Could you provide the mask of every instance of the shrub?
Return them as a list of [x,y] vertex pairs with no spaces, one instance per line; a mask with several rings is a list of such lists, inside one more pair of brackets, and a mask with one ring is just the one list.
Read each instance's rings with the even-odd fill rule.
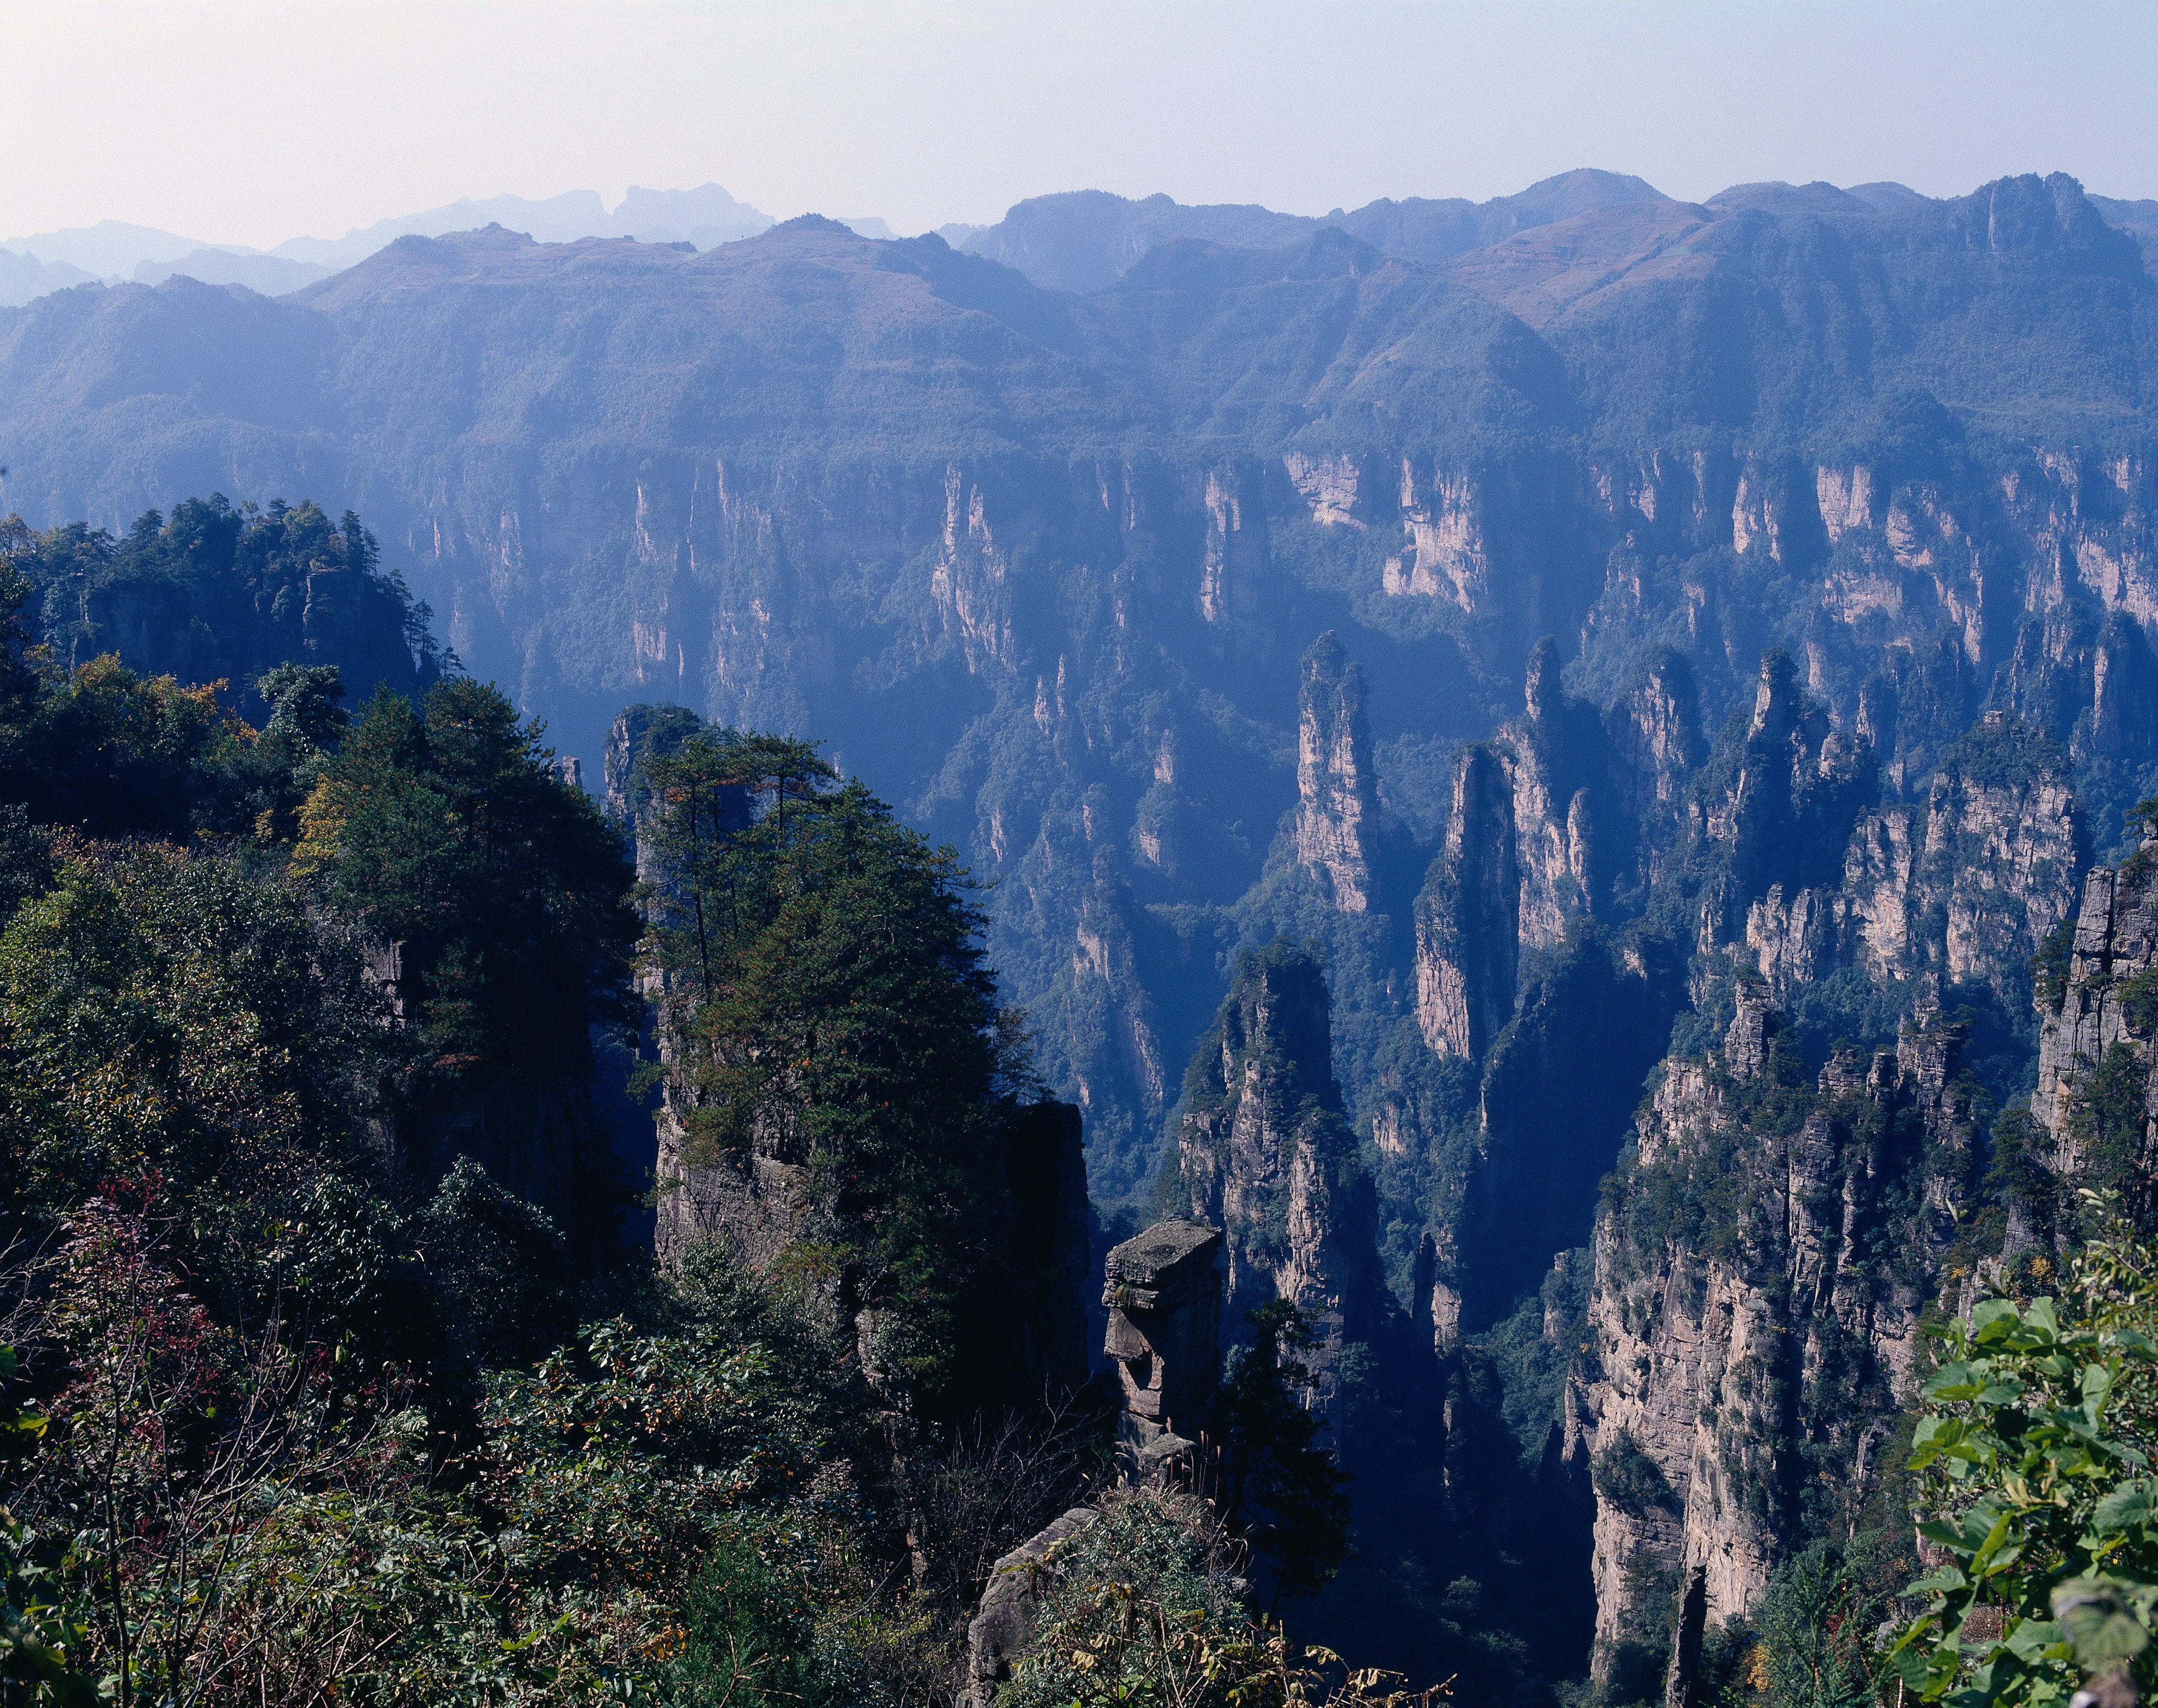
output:
[[1939,1569],[1911,1587],[1928,1606],[1901,1633],[1890,1659],[1894,1674],[1914,1694],[1970,1708],[2065,1703],[2088,1674],[2126,1669],[2145,1694],[2158,1679],[2150,1639],[2158,1592],[2158,1483],[2150,1468],[2158,1442],[2158,1255],[2117,1225],[2070,1261],[2057,1297],[1987,1298],[1941,1334],[1944,1361],[1925,1387],[1912,1464],[1923,1473],[1932,1516],[1918,1531],[1947,1556]]

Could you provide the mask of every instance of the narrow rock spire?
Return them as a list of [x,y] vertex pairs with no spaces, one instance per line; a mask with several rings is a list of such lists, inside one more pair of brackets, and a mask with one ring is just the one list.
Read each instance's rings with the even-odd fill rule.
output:
[[1303,657],[1299,709],[1298,782],[1300,799],[1295,828],[1296,857],[1318,878],[1336,907],[1345,912],[1371,911],[1376,901],[1373,864],[1379,817],[1362,671],[1347,660],[1337,637],[1330,630],[1319,638]]

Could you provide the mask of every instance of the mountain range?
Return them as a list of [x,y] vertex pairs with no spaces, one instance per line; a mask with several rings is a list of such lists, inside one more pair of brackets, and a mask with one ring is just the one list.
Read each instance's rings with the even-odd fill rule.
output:
[[[96,279],[156,284],[178,274],[210,284],[239,284],[265,295],[284,295],[363,260],[402,235],[436,235],[499,223],[548,242],[567,242],[587,236],[624,236],[653,243],[687,242],[704,249],[752,235],[772,224],[771,218],[710,183],[693,190],[650,190],[632,186],[621,203],[610,209],[596,193],[581,190],[539,200],[507,194],[476,201],[469,199],[353,230],[339,239],[294,238],[267,251],[207,242],[115,220],[5,240],[0,251],[0,303],[19,304],[50,292]],[[881,220],[860,222],[879,238],[891,235]]]
[[[285,294],[364,259],[403,235],[436,235],[495,223],[548,243],[620,235],[646,242],[687,242],[701,250],[756,234],[773,220],[710,183],[694,191],[632,188],[614,209],[590,190],[537,200],[511,195],[458,202],[353,230],[340,239],[294,238],[266,252],[111,220],[0,241],[0,306],[22,304],[49,292],[95,280],[157,284],[177,273],[212,284],[240,283],[266,295]],[[1458,199],[1379,199],[1350,213],[1337,209],[1322,219],[1278,214],[1258,206],[1183,205],[1160,194],[1135,201],[1096,190],[1046,196],[1016,204],[996,225],[944,224],[937,231],[953,247],[1001,261],[1049,289],[1092,290],[1113,281],[1160,241],[1178,235],[1267,248],[1329,224],[1337,225],[1389,255],[1432,262],[1598,208],[1669,199],[1639,178],[1581,168],[1479,204]],[[1750,205],[1824,210],[1908,206],[1925,199],[1899,183],[1860,184],[1847,190],[1818,183],[1737,185],[1707,199],[1706,207],[1726,209]],[[2158,242],[2158,203],[2092,199],[2105,219],[2146,243]],[[899,235],[881,218],[841,219],[862,235],[887,240]]]
[[[989,230],[888,241],[809,215],[718,245],[482,229],[412,234],[280,298],[190,279],[63,291],[0,313],[0,445],[7,503],[31,523],[113,528],[194,494],[356,508],[466,667],[499,682],[593,771],[629,702],[815,739],[971,869],[1005,995],[1025,1008],[1048,1084],[1084,1111],[1089,1186],[1106,1232],[1170,1208],[1226,1220],[1236,1287],[1331,1303],[1345,1439],[1366,1441],[1367,1557],[1331,1608],[1378,1660],[1444,1628],[1595,1650],[1599,1679],[1661,1666],[1674,1587],[1696,1568],[1713,1621],[1756,1606],[1773,1566],[1861,1502],[1911,1380],[1917,1321],[1956,1265],[2006,1261],[2037,1222],[1977,1215],[1992,1115],[2026,1107],[2072,1152],[2070,1022],[2067,941],[2131,845],[2124,812],[2158,791],[2158,395],[2151,204],[2104,202],[2065,175],[2011,177],[1944,200],[1889,185],[1744,185],[1691,204],[1618,175],[1579,172],[1492,203],[1386,202],[1321,219],[1081,193],[1025,202]],[[1409,1344],[1435,1388],[1360,1388],[1352,1348]],[[1748,1334],[1775,1318],[1810,1363],[1755,1385]],[[1513,1622],[1494,1586],[1549,1569],[1551,1628]],[[1492,1652],[1485,1683],[1534,1664]],[[141,625],[108,601],[113,645]],[[1402,1669],[1443,1676],[1445,1645]]]

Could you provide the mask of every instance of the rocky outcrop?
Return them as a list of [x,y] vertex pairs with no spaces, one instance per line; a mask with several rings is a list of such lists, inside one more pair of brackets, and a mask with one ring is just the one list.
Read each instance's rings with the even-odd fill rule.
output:
[[1923,792],[1923,782],[1970,725],[1980,681],[1960,643],[1944,633],[1932,646],[1894,646],[1861,686],[1854,725],[1855,734],[1872,748],[1881,765],[1884,794],[1891,799],[1903,799]]
[[1068,1509],[1041,1531],[996,1560],[977,1615],[968,1626],[966,1684],[963,1699],[969,1708],[988,1708],[999,1685],[1010,1679],[1014,1664],[1033,1644],[1043,1591],[1054,1586],[1057,1579],[1056,1551],[1061,1545],[1095,1523],[1100,1514],[1095,1509],[1082,1506]]
[[2158,664],[2149,637],[2133,618],[2118,611],[2107,611],[2086,599],[2075,599],[2024,622],[2017,632],[2014,649],[1995,675],[1991,704],[2013,713],[2052,736],[2079,762],[2105,756],[2141,765],[2158,756]]
[[1439,857],[1433,863],[1415,910],[1418,1027],[1435,1053],[1480,1060],[1513,1013],[1521,955],[1559,946],[1583,920],[1622,921],[1638,911],[1650,891],[1672,875],[1685,832],[1690,786],[1702,758],[1696,689],[1683,658],[1659,653],[1607,715],[1563,693],[1556,647],[1547,639],[1531,652],[1526,674],[1524,715],[1506,724],[1491,742],[1466,748],[1458,760],[1452,806]]
[[[986,1238],[1002,1259],[983,1295],[967,1301],[962,1330],[973,1339],[961,1362],[981,1373],[974,1398],[983,1403],[1038,1399],[1045,1390],[1069,1392],[1084,1384],[1088,1374],[1087,1292],[1090,1263],[1081,1112],[1072,1105],[1046,1102],[1007,1107],[989,1178],[981,1182]],[[694,1246],[714,1242],[760,1276],[772,1274],[817,1227],[819,1206],[810,1170],[782,1122],[761,1122],[750,1152],[739,1158],[715,1155],[691,1143],[684,1119],[684,1091],[673,1076],[663,1081],[658,1131],[654,1245],[662,1265],[674,1266]],[[855,1311],[847,1276],[836,1274],[809,1282],[808,1304],[829,1325],[841,1326]],[[662,1061],[673,1059],[663,1040]]]
[[1376,904],[1375,868],[1379,827],[1376,788],[1361,671],[1347,659],[1337,637],[1329,631],[1304,655],[1299,700],[1298,780],[1299,796],[1294,832],[1295,854],[1338,910],[1355,914],[1373,911]]
[[1853,822],[1877,794],[1877,769],[1871,747],[1834,729],[1825,706],[1804,694],[1790,656],[1773,648],[1763,656],[1750,718],[1736,747],[1720,754],[1704,774],[1691,804],[1693,850],[1701,871],[1698,945],[1704,949],[1744,940],[1751,904],[1777,888],[1788,895],[1834,882]]
[[1103,1302],[1108,1311],[1104,1348],[1118,1370],[1123,1401],[1117,1433],[1127,1475],[1144,1478],[1156,1474],[1194,1450],[1205,1425],[1220,1379],[1223,1236],[1221,1230],[1195,1221],[1169,1220],[1112,1249],[1104,1261]]
[[[993,1284],[967,1303],[960,1330],[973,1340],[960,1361],[975,1373],[973,1399],[983,1404],[1038,1400],[1045,1391],[1073,1392],[1087,1380],[1090,1234],[1082,1110],[1070,1103],[1005,1103],[995,1140],[976,1183],[983,1221],[978,1236],[999,1255]],[[676,1003],[658,1002],[651,1044],[663,1069],[656,1123],[654,1250],[663,1267],[674,1267],[693,1246],[714,1242],[760,1277],[772,1274],[816,1230],[821,1209],[805,1143],[783,1109],[761,1115],[741,1153],[720,1153],[690,1137],[698,1091],[684,1072],[686,1014]],[[627,708],[612,724],[604,754],[606,808],[636,842],[638,870],[661,907],[670,895],[654,856],[669,808],[653,792],[645,766],[674,751],[706,726],[683,706],[640,704]],[[856,1308],[849,1277],[816,1265],[806,1282],[809,1307],[833,1328],[853,1321],[866,1353],[872,1326]],[[746,782],[715,791],[703,828],[720,838],[736,834],[753,823],[756,799]],[[658,998],[668,989],[662,974],[646,975],[646,994]]]
[[1612,782],[1624,823],[1632,830],[1630,855],[1624,875],[1635,892],[1646,894],[1668,878],[1685,828],[1686,798],[1693,777],[1706,757],[1698,693],[1692,670],[1684,656],[1665,648],[1649,656],[1633,688],[1616,702],[1605,720],[1614,761]]
[[[705,720],[689,708],[670,704],[636,704],[621,710],[609,728],[602,757],[602,802],[606,811],[633,841],[639,880],[649,882],[654,875],[651,787],[643,768],[650,761],[668,757],[705,728]],[[748,788],[735,785],[720,791],[718,829],[730,832],[746,828],[751,820],[752,805]]]
[[1260,613],[1267,566],[1267,512],[1262,488],[1253,472],[1247,469],[1210,470],[1205,480],[1203,498],[1206,531],[1199,591],[1200,616],[1209,625],[1255,619]]
[[2047,1173],[2063,1184],[2110,1189],[2140,1221],[2151,1218],[2154,1157],[2158,1157],[2158,1076],[2153,1076],[2158,1029],[2158,861],[2150,841],[2119,869],[2093,869],[2085,883],[2067,963],[2050,988],[2042,983],[2039,999],[2043,1024],[2031,1117],[2042,1138]]
[[1192,1215],[1226,1233],[1227,1305],[1232,1326],[1254,1306],[1278,1298],[1320,1313],[1323,1337],[1338,1347],[1345,1318],[1366,1309],[1376,1297],[1375,1205],[1333,1072],[1329,994],[1318,962],[1304,951],[1280,943],[1242,957],[1215,1027],[1195,1055],[1185,1084],[1185,1110],[1177,1133],[1178,1161]]
[[1519,947],[1518,923],[1520,890],[1511,789],[1500,756],[1489,746],[1479,744],[1464,750],[1456,763],[1453,802],[1443,852],[1432,868],[1415,907],[1417,1017],[1423,1038],[1437,1054],[1479,1060],[1512,1015]]
[[1520,940],[1524,947],[1551,946],[1563,939],[1570,921],[1596,915],[1601,900],[1608,911],[1608,869],[1625,833],[1613,819],[1613,756],[1597,709],[1563,693],[1556,644],[1546,638],[1531,652],[1526,673],[1524,715],[1505,726],[1498,738],[1507,755],[1513,789],[1520,885]]
[[2083,831],[2067,756],[2055,743],[2005,714],[1990,714],[1942,758],[1922,804],[1873,808],[1859,814],[1844,850],[1840,883],[1789,889],[1774,883],[1748,910],[1745,947],[1778,1001],[1789,1001],[1803,988],[1845,968],[1856,968],[1877,986],[1933,974],[1951,984],[1985,983],[2016,1006],[2024,999],[2030,957],[2071,910],[2085,855]]
[[1742,988],[1724,1043],[1704,1058],[1668,1062],[1636,1125],[1636,1153],[1618,1171],[1596,1224],[1588,1351],[1576,1363],[1568,1402],[1570,1426],[1596,1467],[1597,1667],[1608,1669],[1648,1594],[1664,1597],[1697,1577],[1709,1627],[1755,1608],[1787,1545],[1827,1520],[1818,1502],[1856,1499],[1912,1391],[1918,1328],[1971,1188],[1977,1116],[1959,1075],[1959,1030],[1928,1002],[1916,1008],[1892,1049],[1839,1052],[1809,1081],[1765,999]]

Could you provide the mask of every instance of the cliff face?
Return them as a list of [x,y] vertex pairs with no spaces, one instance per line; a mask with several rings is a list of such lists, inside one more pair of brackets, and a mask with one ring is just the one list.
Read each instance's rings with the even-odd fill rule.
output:
[[1825,706],[1804,694],[1791,658],[1773,650],[1763,657],[1743,735],[1721,754],[1696,792],[1691,804],[1693,842],[1702,876],[1698,915],[1699,947],[1705,949],[1742,939],[1751,902],[1775,890],[1793,895],[1829,881],[1838,869],[1850,826],[1878,790],[1871,748],[1834,729]]
[[1479,1060],[1513,1014],[1519,948],[1518,917],[1520,889],[1512,792],[1501,761],[1490,746],[1479,743],[1464,750],[1456,762],[1453,802],[1443,852],[1432,869],[1415,909],[1417,1024],[1425,1040],[1436,1054]]
[[2027,964],[2041,942],[2072,911],[2086,842],[2067,755],[2046,737],[1996,712],[1945,754],[1921,804],[1871,808],[1858,814],[1842,854],[1840,882],[1789,887],[1773,883],[1747,911],[1745,947],[1779,1000],[1789,1001],[1809,984],[1852,968],[1877,986],[1934,973],[1949,984],[1985,983],[2013,1008],[2025,1000]]
[[1639,1153],[1615,1180],[1596,1224],[1589,1352],[1577,1364],[1569,1406],[1572,1428],[1596,1467],[1597,1665],[1608,1669],[1645,1595],[1669,1597],[1674,1585],[1700,1572],[1710,1624],[1752,1610],[1790,1539],[1830,1518],[1882,1451],[1911,1387],[1918,1324],[1971,1184],[1975,1113],[1955,1078],[1959,1035],[1930,1006],[1916,1009],[1893,1050],[1839,1054],[1810,1082],[1763,1000],[1742,993],[1727,1037],[1705,1058],[1668,1062],[1638,1125]]
[[1590,927],[1546,958],[1523,993],[1520,1008],[1487,1060],[1477,1110],[1480,1140],[1451,1246],[1437,1267],[1430,1307],[1436,1340],[1443,1347],[1457,1333],[1486,1329],[1537,1286],[1555,1260],[1581,1241],[1595,1211],[1597,1185],[1619,1153],[1643,1081],[1666,1047],[1686,993],[1682,964],[1665,942],[1643,932],[1612,935]]
[[1226,1231],[1227,1323],[1235,1333],[1245,1311],[1276,1298],[1320,1312],[1326,1336],[1338,1350],[1345,1322],[1370,1318],[1377,1303],[1371,1187],[1359,1159],[1333,1073],[1330,1000],[1319,963],[1303,952],[1280,945],[1242,957],[1216,1027],[1192,1061],[1177,1139],[1179,1162],[1194,1219]]
[[1374,856],[1380,823],[1361,669],[1346,661],[1338,638],[1329,631],[1304,655],[1298,707],[1298,802],[1293,837],[1297,859],[1315,875],[1335,906],[1346,913],[1372,911],[1376,898]]
[[[1047,1391],[1075,1392],[1089,1377],[1090,1231],[1082,1111],[1067,1102],[1004,1103],[997,1134],[975,1181],[983,1220],[977,1235],[999,1255],[994,1283],[965,1301],[957,1331],[970,1338],[960,1360],[971,1372],[974,1404],[1035,1403]],[[822,1209],[805,1143],[783,1104],[759,1113],[744,1153],[734,1157],[693,1144],[689,1130],[700,1092],[688,1071],[689,1015],[679,1003],[658,1002],[647,1044],[662,1068],[656,1127],[654,1249],[663,1267],[675,1267],[695,1245],[715,1242],[758,1276],[772,1276],[818,1232]],[[668,807],[653,791],[646,766],[679,748],[704,726],[700,719],[681,706],[642,704],[625,708],[609,730],[603,776],[608,810],[635,846],[637,871],[663,906],[669,893],[656,835]],[[848,1276],[813,1265],[807,1303],[834,1327],[851,1324],[866,1358],[875,1329]],[[739,787],[724,795],[712,826],[723,837],[748,828],[757,808],[749,789]],[[665,996],[664,975],[647,975],[647,996]]]
[[171,675],[187,684],[223,682],[227,699],[260,727],[268,711],[253,691],[260,676],[282,663],[335,666],[354,706],[381,684],[409,695],[425,691],[438,679],[442,662],[423,606],[416,607],[400,577],[381,573],[377,541],[351,513],[335,524],[312,502],[240,509],[215,497],[188,498],[168,518],[151,509],[121,536],[74,523],[36,536],[12,517],[0,525],[0,550],[29,583],[26,615],[56,663],[70,670],[109,653],[142,675]]
[[2056,988],[2039,992],[2043,1024],[2031,1115],[2042,1138],[2047,1172],[2066,1184],[2099,1186],[2119,1192],[2129,1212],[2146,1221],[2152,1213],[2154,1133],[2158,1133],[2158,1077],[2154,1077],[2154,1035],[2158,1033],[2158,863],[2147,840],[2143,850],[2118,869],[2094,869],[2085,881],[2069,957]]
[[1656,654],[1607,714],[1563,692],[1556,648],[1547,640],[1531,651],[1526,673],[1524,715],[1505,724],[1491,742],[1465,748],[1456,763],[1452,802],[1439,855],[1431,866],[1415,908],[1417,1024],[1435,1053],[1480,1060],[1512,1014],[1522,957],[1559,946],[1582,921],[1623,921],[1638,913],[1649,892],[1672,875],[1686,830],[1690,786],[1703,757],[1696,688],[1682,658]]
[[[540,245],[499,230],[403,242],[297,298],[266,300],[187,283],[62,293],[0,317],[0,424],[10,448],[9,498],[38,520],[126,524],[185,490],[317,491],[361,504],[470,668],[501,680],[589,764],[623,700],[674,699],[723,722],[808,731],[989,880],[994,957],[1041,1029],[1048,1071],[1086,1109],[1102,1187],[1125,1197],[1154,1174],[1175,1060],[1217,996],[1149,942],[1149,909],[1226,908],[1262,880],[1278,816],[1307,798],[1302,851],[1345,908],[1371,907],[1370,772],[1345,760],[1338,693],[1303,727],[1298,655],[1329,629],[1363,662],[1374,751],[1470,737],[1511,751],[1523,945],[1557,944],[1570,916],[1620,917],[1670,866],[1672,787],[1698,760],[1684,692],[1628,698],[1644,658],[1676,648],[1713,727],[1772,642],[1789,647],[1853,748],[1870,740],[1892,795],[1922,790],[1943,741],[1929,708],[1975,702],[2014,656],[2004,710],[2035,708],[2073,755],[2130,756],[2145,727],[2142,631],[2158,620],[2158,459],[2064,451],[2090,418],[2140,420],[2139,360],[2093,364],[2091,350],[2145,348],[2138,258],[2068,182],[2026,178],[1954,202],[1825,219],[1879,290],[1860,295],[1773,206],[1660,209],[1673,241],[1629,247],[1643,205],[1578,210],[1557,249],[1517,243],[1429,267],[1371,250],[1348,233],[1397,224],[1292,223],[1293,251],[1165,243],[1070,297],[931,239],[882,244],[808,219],[700,255],[638,243]],[[1620,755],[1610,770],[1587,740],[1500,742],[1502,692],[1546,632]],[[1957,390],[2029,451],[1970,443],[1906,328],[1935,324],[1978,364]],[[61,617],[97,632],[180,645],[178,620],[149,592]],[[284,647],[336,627],[339,593],[328,584],[265,601]],[[1793,423],[1848,407],[1860,444],[1794,445]],[[1458,1050],[1463,1023],[1433,1011],[1428,1029]],[[1744,937],[1747,894],[1717,940]],[[1402,765],[1378,794],[1422,787]]]

